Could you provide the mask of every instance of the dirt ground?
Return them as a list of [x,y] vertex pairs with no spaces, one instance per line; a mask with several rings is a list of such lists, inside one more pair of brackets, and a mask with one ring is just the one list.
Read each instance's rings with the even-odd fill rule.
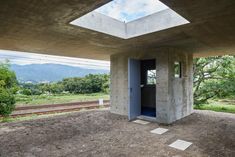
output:
[[[65,157],[138,157],[200,157],[208,156],[215,157],[235,157],[235,114],[219,113],[208,111],[198,111],[187,117],[168,126],[161,125],[161,127],[168,128],[168,132],[162,135],[151,134],[150,131],[160,126],[154,122],[146,125],[142,125],[127,121],[127,117],[112,114],[107,110],[104,111],[92,111],[82,112],[58,116],[49,118],[33,120],[29,121],[0,124],[0,157],[52,157],[56,156]],[[167,146],[179,138],[193,143],[189,148],[184,151],[177,150]]]

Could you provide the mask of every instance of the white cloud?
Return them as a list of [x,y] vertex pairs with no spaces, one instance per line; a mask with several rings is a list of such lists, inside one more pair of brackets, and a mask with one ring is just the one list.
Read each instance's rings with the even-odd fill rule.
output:
[[157,12],[167,9],[168,7],[164,4],[158,0],[114,0],[109,3],[95,10],[96,11],[116,19],[127,22],[143,17],[151,14]]
[[22,52],[5,50],[0,50],[0,61],[3,61],[7,59],[10,60],[10,63],[15,64],[23,65],[30,64],[47,64],[45,63],[59,64],[73,66],[86,68],[93,69],[104,69],[109,70],[110,68],[110,63],[109,61],[105,61],[86,59],[69,57],[65,57],[48,55],[38,54]]

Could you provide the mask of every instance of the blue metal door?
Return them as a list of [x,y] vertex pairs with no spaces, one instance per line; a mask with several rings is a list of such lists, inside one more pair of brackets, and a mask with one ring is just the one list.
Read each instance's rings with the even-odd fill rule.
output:
[[128,116],[129,120],[133,120],[134,119],[141,114],[141,97],[140,80],[140,61],[135,59],[130,59],[129,57],[128,64],[128,83],[129,105]]

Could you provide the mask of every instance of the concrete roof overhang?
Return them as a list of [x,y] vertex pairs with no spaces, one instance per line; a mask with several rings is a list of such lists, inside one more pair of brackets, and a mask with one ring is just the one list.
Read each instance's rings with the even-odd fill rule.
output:
[[81,27],[93,30],[114,36],[124,39],[128,39],[155,32],[174,27],[189,23],[189,21],[188,21],[182,17],[172,10],[170,9],[165,9],[163,10],[130,22],[123,22],[110,17],[103,14],[101,14],[95,11],[93,11],[71,22],[71,24]]
[[128,39],[123,39],[94,31],[71,25],[70,22],[78,18],[109,2],[110,0],[32,0],[8,0],[6,1],[0,1],[0,49],[12,50],[57,55],[77,57],[108,60],[111,54],[119,53],[137,50],[144,50],[162,47],[173,47],[180,48],[193,53],[195,57],[231,54],[235,54],[235,0],[223,0],[219,1],[209,0],[199,0],[195,1],[181,0],[160,0],[191,23],[159,31]]

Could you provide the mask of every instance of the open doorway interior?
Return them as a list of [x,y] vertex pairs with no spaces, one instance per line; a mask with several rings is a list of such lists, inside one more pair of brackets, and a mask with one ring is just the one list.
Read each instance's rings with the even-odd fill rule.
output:
[[128,68],[128,78],[129,98],[129,110],[128,117],[129,115],[129,120],[133,120],[139,116],[156,117],[156,63],[155,59],[147,60],[146,60],[129,59]]
[[146,116],[152,117],[156,117],[156,63],[155,59],[150,59],[152,60],[141,60],[140,64],[141,68],[140,66],[141,74],[140,72],[141,78],[141,115]]

